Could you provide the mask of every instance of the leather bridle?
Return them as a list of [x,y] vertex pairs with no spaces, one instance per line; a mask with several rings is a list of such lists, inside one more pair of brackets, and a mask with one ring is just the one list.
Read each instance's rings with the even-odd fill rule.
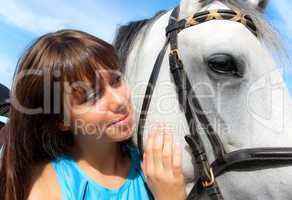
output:
[[[260,148],[244,149],[228,153],[225,150],[220,138],[208,120],[192,87],[184,68],[183,62],[179,55],[178,42],[178,33],[189,27],[194,26],[212,20],[227,20],[237,22],[242,24],[247,28],[257,37],[258,35],[257,29],[251,17],[233,10],[212,10],[200,12],[190,17],[178,21],[179,7],[176,7],[172,12],[170,17],[168,26],[166,28],[166,40],[162,49],[157,58],[146,89],[139,120],[138,131],[138,146],[142,156],[143,148],[143,132],[150,103],[160,70],[168,45],[170,45],[169,62],[170,69],[176,88],[180,107],[184,113],[188,123],[190,134],[185,136],[186,141],[192,150],[192,154],[198,167],[199,174],[191,191],[186,199],[199,199],[204,191],[206,191],[211,200],[224,200],[215,178],[221,175],[228,171],[235,170],[250,170],[251,167],[264,167],[266,168],[279,167],[279,165],[292,165],[292,148]],[[209,163],[201,136],[199,134],[196,119],[201,124],[211,144],[215,158],[214,163]]]

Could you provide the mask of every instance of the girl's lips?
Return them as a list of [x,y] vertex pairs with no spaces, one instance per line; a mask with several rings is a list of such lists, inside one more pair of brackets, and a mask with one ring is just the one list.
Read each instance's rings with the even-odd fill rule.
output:
[[129,118],[130,113],[127,113],[126,115],[119,119],[120,120],[114,121],[114,122],[109,124],[108,127],[118,125],[123,125],[128,124]]

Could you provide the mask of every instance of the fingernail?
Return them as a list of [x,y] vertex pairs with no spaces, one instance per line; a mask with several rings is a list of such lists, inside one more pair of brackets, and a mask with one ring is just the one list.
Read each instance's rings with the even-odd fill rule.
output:
[[150,132],[149,137],[152,137],[155,133],[156,132],[155,128],[151,128]]
[[168,126],[165,130],[167,133],[172,135],[173,131],[173,129],[169,127]]
[[163,129],[164,127],[164,123],[163,122],[159,122],[157,125],[158,130],[159,129]]

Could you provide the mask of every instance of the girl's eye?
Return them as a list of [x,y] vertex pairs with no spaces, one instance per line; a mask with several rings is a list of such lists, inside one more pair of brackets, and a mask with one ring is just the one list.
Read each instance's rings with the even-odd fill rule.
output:
[[115,87],[119,87],[121,85],[122,81],[122,76],[120,75],[113,75],[113,77],[110,83],[111,86]]
[[87,96],[85,104],[86,103],[90,103],[91,104],[96,102],[100,97],[100,96],[99,92],[93,92],[91,93]]

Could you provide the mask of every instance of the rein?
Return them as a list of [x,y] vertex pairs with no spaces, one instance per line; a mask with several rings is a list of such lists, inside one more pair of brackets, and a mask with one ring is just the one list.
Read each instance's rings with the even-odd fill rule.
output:
[[[236,11],[230,10],[213,10],[200,12],[190,17],[178,21],[179,7],[177,7],[172,11],[166,31],[166,40],[157,58],[146,89],[139,120],[137,138],[138,136],[138,148],[143,156],[143,132],[150,103],[161,67],[168,45],[170,45],[169,62],[170,70],[176,87],[180,108],[184,113],[188,123],[190,134],[185,136],[186,141],[192,150],[192,154],[198,166],[199,174],[191,191],[187,199],[192,200],[199,199],[205,190],[211,200],[222,200],[224,199],[216,180],[217,177],[231,170],[243,170],[247,171],[249,168],[260,167],[269,167],[269,168],[292,164],[292,148],[262,148],[244,149],[228,153],[226,152],[219,136],[213,128],[205,114],[195,93],[184,69],[184,66],[179,54],[178,43],[178,34],[183,30],[189,27],[197,25],[212,20],[227,20],[237,22],[242,24],[253,34],[257,37],[258,35],[257,29],[251,17]],[[198,132],[196,119],[200,122],[211,144],[215,158],[214,163],[209,163],[204,145],[201,137]]]

